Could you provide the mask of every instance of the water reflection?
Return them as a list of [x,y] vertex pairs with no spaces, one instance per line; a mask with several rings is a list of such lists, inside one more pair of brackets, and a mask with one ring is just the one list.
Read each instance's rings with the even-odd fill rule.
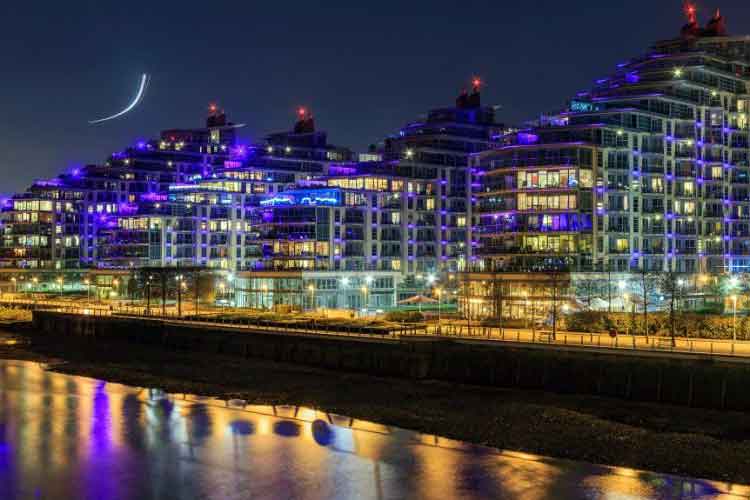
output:
[[554,499],[746,498],[750,490],[717,483],[694,481],[625,469],[599,467],[489,449],[300,407],[247,405],[241,400],[221,401],[136,388],[47,372],[34,363],[0,361],[0,499],[115,499],[210,498],[233,499],[258,498],[341,499],[461,498]]

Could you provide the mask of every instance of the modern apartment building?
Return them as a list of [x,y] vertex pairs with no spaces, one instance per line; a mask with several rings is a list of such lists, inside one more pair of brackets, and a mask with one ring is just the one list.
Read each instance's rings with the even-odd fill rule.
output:
[[472,268],[479,272],[543,271],[555,268],[574,272],[647,270],[698,273],[746,272],[750,263],[750,178],[748,113],[750,109],[750,40],[727,35],[722,16],[717,11],[705,28],[699,28],[693,11],[679,37],[657,43],[642,56],[619,64],[610,76],[597,80],[592,90],[577,94],[562,112],[543,117],[536,126],[504,136],[498,149],[477,154],[472,158],[474,195],[477,199],[473,240],[479,249]]
[[[472,180],[469,174],[469,159],[470,155],[491,149],[498,136],[504,131],[504,126],[496,122],[495,107],[481,105],[481,81],[476,77],[472,82],[471,92],[462,92],[456,100],[455,106],[435,109],[428,112],[425,119],[407,124],[397,135],[386,139],[381,148],[382,160],[391,168],[391,172],[402,177],[436,184],[434,199],[434,227],[430,224],[434,236],[431,241],[417,242],[416,234],[409,238],[417,248],[407,247],[409,252],[427,254],[429,258],[407,263],[406,273],[438,273],[445,274],[467,269],[466,263],[473,253],[470,237],[470,227],[473,214]],[[410,231],[420,231],[415,223]]]
[[[431,111],[424,122],[411,124],[362,161],[355,162],[351,150],[330,144],[325,132],[316,130],[312,114],[301,108],[291,131],[271,134],[258,144],[243,144],[236,136],[239,125],[232,124],[220,108],[211,104],[204,128],[164,130],[157,139],[141,141],[109,157],[105,163],[72,170],[46,183],[58,190],[47,196],[73,200],[67,205],[51,205],[70,212],[69,221],[61,230],[54,214],[45,218],[63,239],[44,239],[44,245],[70,245],[65,258],[56,250],[44,266],[56,269],[82,268],[117,272],[123,277],[140,268],[204,268],[231,278],[234,301],[241,305],[280,304],[377,309],[394,306],[401,296],[427,292],[442,271],[446,276],[465,266],[471,213],[471,192],[467,170],[469,154],[489,148],[501,129],[494,121],[494,108],[481,107],[478,81],[471,92],[460,95],[455,107]],[[30,238],[6,238],[7,255],[20,254],[14,247],[33,240],[36,229],[17,222],[13,203],[5,210],[3,232]],[[21,267],[26,261],[6,260],[6,266]],[[37,196],[32,190],[18,198]],[[18,203],[19,210],[35,206]]]
[[2,238],[0,250],[0,267],[25,269],[44,270],[72,269],[80,267],[80,220],[84,196],[83,191],[66,186],[62,180],[55,179],[47,181],[37,181],[26,192],[3,201],[0,231]]

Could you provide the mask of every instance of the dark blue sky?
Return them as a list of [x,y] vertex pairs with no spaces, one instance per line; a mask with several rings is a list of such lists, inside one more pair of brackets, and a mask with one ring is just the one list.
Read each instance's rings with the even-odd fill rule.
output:
[[[4,115],[0,122],[0,193],[22,189],[35,177],[50,176],[75,164],[102,161],[107,154],[164,128],[200,126],[209,100],[216,100],[227,110],[232,120],[247,123],[246,138],[257,139],[267,132],[288,129],[298,104],[308,105],[333,142],[362,150],[431,107],[448,104],[473,73],[485,79],[484,103],[504,105],[500,115],[507,122],[521,122],[559,107],[574,93],[610,71],[619,61],[641,53],[653,40],[675,36],[682,24],[680,0],[476,1],[310,1],[228,2],[216,1],[41,1],[3,2],[0,6],[0,103]],[[130,102],[141,72],[151,73],[151,84],[142,105],[121,120],[90,127],[87,120],[114,113]],[[721,7],[732,33],[750,32],[750,4],[745,0],[722,0]],[[702,1],[700,16],[703,23],[717,5]]]

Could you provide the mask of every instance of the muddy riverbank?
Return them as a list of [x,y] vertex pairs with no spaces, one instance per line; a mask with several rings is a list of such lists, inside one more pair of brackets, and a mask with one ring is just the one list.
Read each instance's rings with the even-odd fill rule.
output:
[[256,404],[291,404],[313,407],[368,420],[509,450],[523,451],[551,456],[746,484],[750,483],[750,420],[746,414],[631,402],[590,396],[556,395],[541,392],[495,389],[428,381],[413,381],[334,372],[297,366],[204,353],[169,352],[138,346],[67,341],[63,344],[31,335],[1,333],[0,338],[0,358],[30,360],[49,363],[52,370],[144,387],[158,387],[170,392],[243,399]]

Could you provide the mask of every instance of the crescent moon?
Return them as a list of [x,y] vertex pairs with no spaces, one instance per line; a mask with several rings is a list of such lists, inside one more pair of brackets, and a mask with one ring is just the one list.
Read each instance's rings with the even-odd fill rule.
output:
[[138,105],[142,99],[149,82],[149,75],[145,73],[141,75],[140,84],[136,95],[129,105],[121,111],[113,115],[87,122],[90,124],[97,124],[118,118],[126,114]]

